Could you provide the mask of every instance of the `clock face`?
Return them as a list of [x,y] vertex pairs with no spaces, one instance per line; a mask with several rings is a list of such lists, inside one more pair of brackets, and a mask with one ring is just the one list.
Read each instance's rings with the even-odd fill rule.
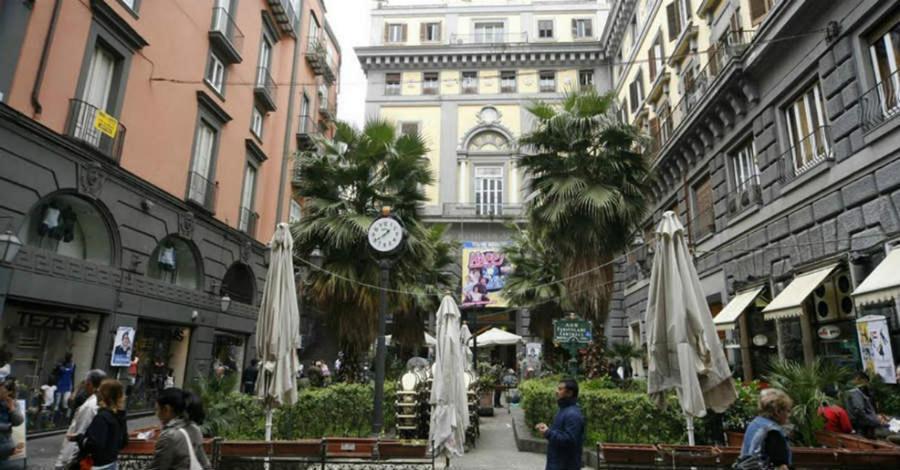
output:
[[370,246],[375,250],[382,253],[388,253],[397,249],[402,242],[404,237],[403,228],[396,219],[389,217],[384,217],[375,220],[370,226],[368,230],[368,241]]

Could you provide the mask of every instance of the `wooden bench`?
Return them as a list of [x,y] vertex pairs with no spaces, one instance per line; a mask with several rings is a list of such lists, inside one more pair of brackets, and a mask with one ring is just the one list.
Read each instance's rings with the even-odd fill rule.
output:
[[890,442],[870,439],[854,434],[838,433],[822,430],[815,432],[816,439],[819,444],[834,448],[839,448],[861,450],[873,450],[877,449],[894,450],[900,450],[900,447]]

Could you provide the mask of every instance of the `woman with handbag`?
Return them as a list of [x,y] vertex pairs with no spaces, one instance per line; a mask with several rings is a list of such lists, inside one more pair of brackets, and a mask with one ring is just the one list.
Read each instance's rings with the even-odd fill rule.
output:
[[[154,455],[149,470],[203,470],[204,466],[198,456],[203,453],[202,442],[194,442],[185,419],[187,408],[186,393],[178,388],[169,388],[161,391],[156,401],[156,414],[162,424],[162,430],[154,448]],[[206,460],[205,454],[202,460]]]
[[97,393],[98,405],[98,412],[91,422],[84,434],[76,436],[76,440],[81,458],[82,468],[86,467],[85,460],[89,463],[91,470],[116,470],[119,451],[128,444],[128,433],[125,412],[125,399],[124,386],[117,379],[106,379],[101,382]]
[[748,425],[745,433],[740,456],[733,466],[735,470],[788,470],[792,464],[792,456],[786,433],[782,427],[788,422],[793,404],[791,398],[780,389],[764,389],[760,394],[759,405],[759,415],[752,420]]

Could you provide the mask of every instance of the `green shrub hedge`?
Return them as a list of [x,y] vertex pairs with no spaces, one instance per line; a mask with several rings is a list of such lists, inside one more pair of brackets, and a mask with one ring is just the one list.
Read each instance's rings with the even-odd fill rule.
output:
[[[637,382],[623,389],[609,387],[611,382],[590,380],[580,383],[579,403],[586,419],[586,442],[592,444],[597,442],[658,443],[686,443],[685,422],[675,395],[669,397],[668,408],[660,411],[641,389],[642,382]],[[526,380],[520,387],[526,422],[531,429],[539,422],[551,423],[557,410],[556,381],[550,379]],[[725,427],[740,427],[755,415],[756,384],[746,386],[738,384],[739,400],[724,416]],[[700,436],[710,435],[708,418],[694,420],[699,442],[703,440]]]

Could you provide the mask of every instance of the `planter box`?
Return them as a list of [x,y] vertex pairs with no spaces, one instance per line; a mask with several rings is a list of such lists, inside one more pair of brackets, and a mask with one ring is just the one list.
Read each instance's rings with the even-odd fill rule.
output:
[[719,461],[718,452],[716,448],[712,446],[693,446],[671,445],[659,445],[659,452],[662,456],[665,463],[679,465],[688,465],[715,466]]
[[744,433],[729,431],[726,432],[727,443],[728,447],[738,447],[738,448],[742,447],[744,435]]
[[861,450],[852,450],[844,449],[838,456],[838,460],[843,466],[854,467],[867,467],[865,466],[888,468],[900,468],[900,450],[881,449]]
[[839,456],[846,451],[835,449],[802,447],[792,447],[793,461],[794,467],[820,467],[833,468],[839,465]]
[[741,451],[741,447],[730,447],[719,447],[717,448],[719,463],[720,465],[729,467],[737,460],[740,455]]
[[894,444],[886,441],[879,441],[865,438],[857,435],[832,432],[821,430],[815,433],[816,440],[819,444],[834,448],[839,448],[865,450],[875,449],[900,450],[900,446]]
[[370,438],[340,438],[330,437],[324,439],[325,452],[327,457],[348,458],[372,458],[374,455],[374,451],[378,441]]
[[270,444],[264,441],[226,441],[222,443],[220,451],[222,456],[251,457],[258,456],[262,457],[270,455],[269,452],[271,448]]
[[126,447],[121,450],[119,454],[138,455],[153,455],[156,441],[130,439]]
[[415,444],[399,442],[381,442],[378,446],[378,454],[381,459],[424,458],[427,456],[427,444]]
[[621,444],[601,443],[599,446],[602,457],[606,464],[614,463],[619,464],[655,464],[660,457],[658,448],[654,445],[648,444]]
[[317,439],[303,439],[292,441],[276,441],[272,442],[273,455],[279,457],[320,457],[322,452],[322,441]]

